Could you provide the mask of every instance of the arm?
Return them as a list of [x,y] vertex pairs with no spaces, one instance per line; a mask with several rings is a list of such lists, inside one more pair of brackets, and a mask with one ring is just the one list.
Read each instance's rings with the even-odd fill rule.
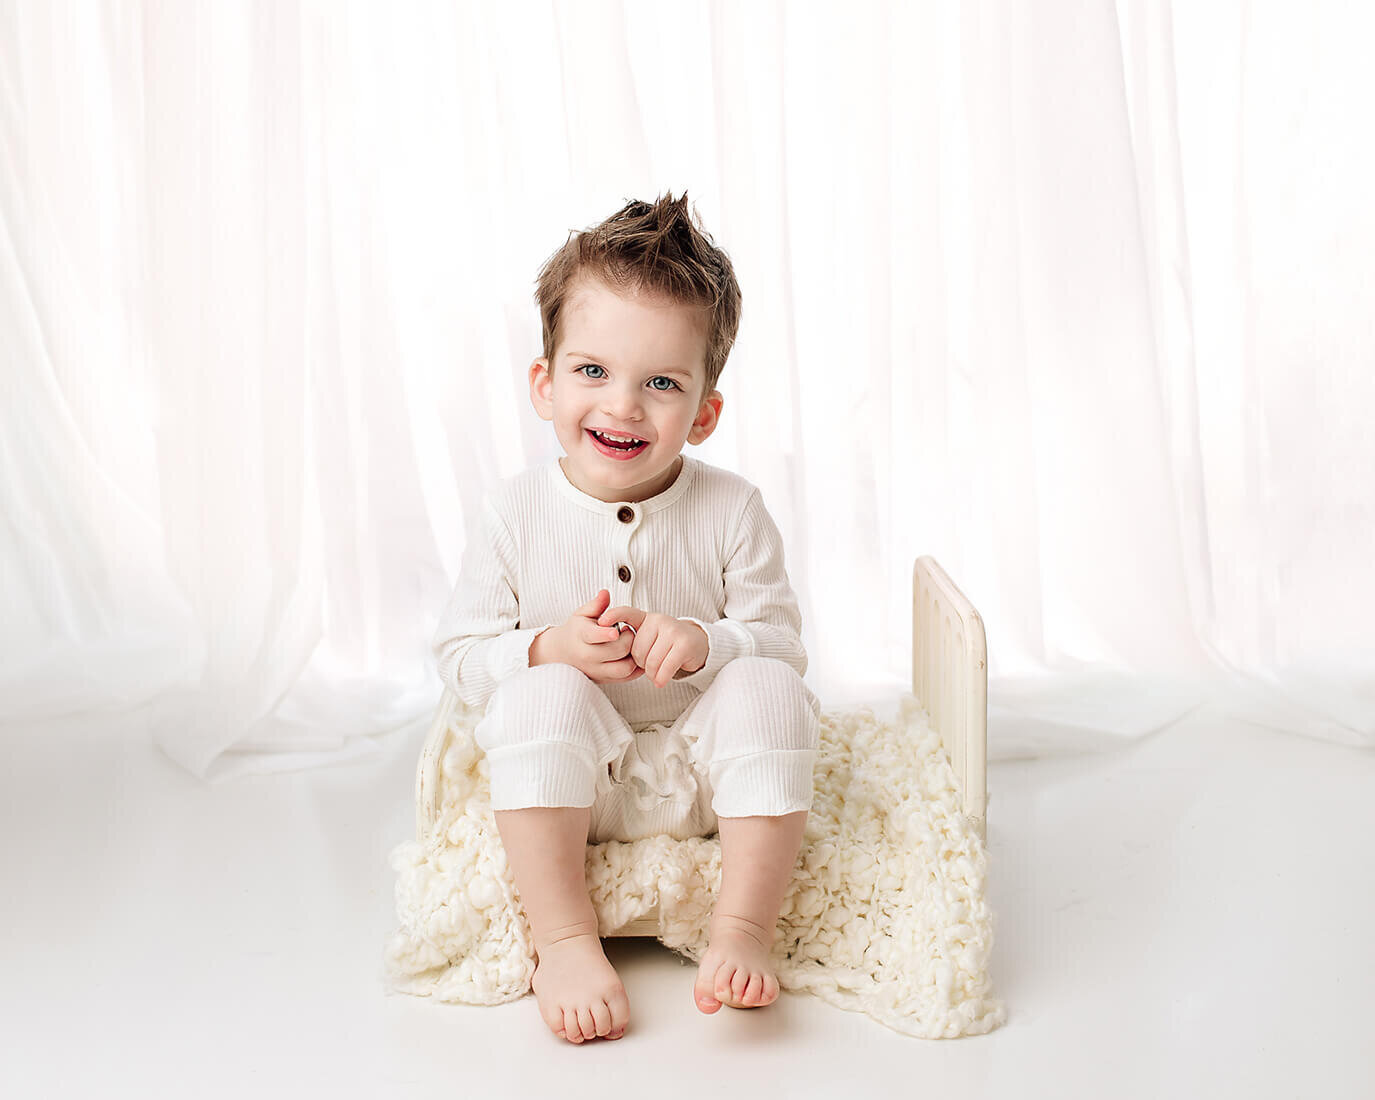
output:
[[686,616],[686,621],[694,622],[708,635],[707,663],[697,672],[675,675],[675,681],[688,683],[704,691],[722,667],[737,656],[760,656],[781,659],[804,676],[808,660],[801,641],[801,619],[797,600],[785,572],[783,540],[757,489],[749,497],[729,551],[723,575],[725,594],[724,617],[712,624]]
[[479,527],[465,548],[459,578],[431,642],[441,680],[468,706],[484,708],[500,681],[517,671],[530,667],[530,646],[545,627],[519,629],[517,557],[514,539],[489,501],[485,501]]

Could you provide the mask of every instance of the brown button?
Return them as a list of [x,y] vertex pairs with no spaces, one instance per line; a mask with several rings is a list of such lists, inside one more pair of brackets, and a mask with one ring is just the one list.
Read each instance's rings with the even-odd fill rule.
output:
[[635,517],[634,510],[627,506],[623,506],[618,510],[617,517],[622,523],[631,523]]
[[624,565],[619,567],[617,574],[619,578],[622,582],[629,582],[632,575],[630,569]]

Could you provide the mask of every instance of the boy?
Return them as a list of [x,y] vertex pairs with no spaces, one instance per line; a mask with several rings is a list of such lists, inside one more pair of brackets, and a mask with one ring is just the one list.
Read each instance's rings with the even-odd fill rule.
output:
[[812,773],[819,740],[819,703],[801,680],[806,667],[797,602],[787,578],[778,530],[750,482],[681,453],[685,443],[701,444],[718,425],[724,399],[715,387],[738,329],[741,296],[728,258],[692,223],[685,193],[675,202],[670,193],[653,204],[633,202],[592,230],[571,237],[541,270],[538,286],[544,353],[529,369],[530,397],[541,419],[551,421],[565,456],[500,483],[484,505],[482,530],[466,550],[461,575],[433,642],[441,677],[467,704],[486,708],[474,736],[488,758],[494,816],[531,929],[538,964],[532,981],[542,1018],[555,1034],[572,1042],[623,1036],[630,1014],[625,990],[602,948],[584,877],[586,843],[660,834],[721,837],[722,880],[693,994],[698,1010],[761,1007],[776,1001],[779,986],[769,959],[779,908],[794,868],[812,795]]

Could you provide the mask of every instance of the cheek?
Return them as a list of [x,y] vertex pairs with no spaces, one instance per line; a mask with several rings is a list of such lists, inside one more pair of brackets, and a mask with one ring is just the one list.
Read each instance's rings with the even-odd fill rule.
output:
[[566,401],[556,407],[556,417],[571,428],[580,430],[578,426],[588,411],[580,402]]

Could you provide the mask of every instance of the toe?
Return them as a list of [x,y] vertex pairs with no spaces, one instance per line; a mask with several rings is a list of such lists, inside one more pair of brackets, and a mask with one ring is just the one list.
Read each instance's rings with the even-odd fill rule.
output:
[[597,1001],[591,1007],[591,1012],[594,1022],[595,1034],[599,1036],[607,1035],[612,1029],[612,1015],[609,1006],[603,1001]]
[[761,1003],[763,990],[763,975],[756,973],[751,975],[741,998],[743,1003],[752,1006]]
[[612,1032],[618,1031],[623,1034],[629,1020],[629,1007],[628,998],[623,989],[619,989],[605,1000],[610,1010]]
[[597,1034],[596,1024],[591,1011],[590,1007],[583,1007],[578,1009],[577,1015],[582,1038],[588,1040],[595,1038]]
[[764,980],[763,987],[763,991],[762,1004],[770,1004],[778,998],[780,989],[779,985],[775,976],[771,975],[767,975]]
[[563,1010],[564,1018],[563,1034],[567,1040],[576,1044],[583,1041],[580,1027],[575,1009],[566,1008]]
[[737,971],[730,985],[732,996],[737,1003],[742,1002],[746,988],[750,979],[750,973],[742,968]]
[[717,976],[715,981],[712,985],[712,996],[724,1004],[729,1004],[731,999],[730,990],[730,978],[732,971],[728,971]]
[[714,995],[715,985],[715,971],[708,972],[704,966],[698,972],[693,989],[694,1000],[698,1008],[702,1011],[709,1014],[718,1010],[721,1006],[719,998]]
[[697,1006],[703,1013],[712,1014],[721,1008],[721,1001],[715,996],[710,982],[703,982],[700,978],[694,987],[694,999]]

